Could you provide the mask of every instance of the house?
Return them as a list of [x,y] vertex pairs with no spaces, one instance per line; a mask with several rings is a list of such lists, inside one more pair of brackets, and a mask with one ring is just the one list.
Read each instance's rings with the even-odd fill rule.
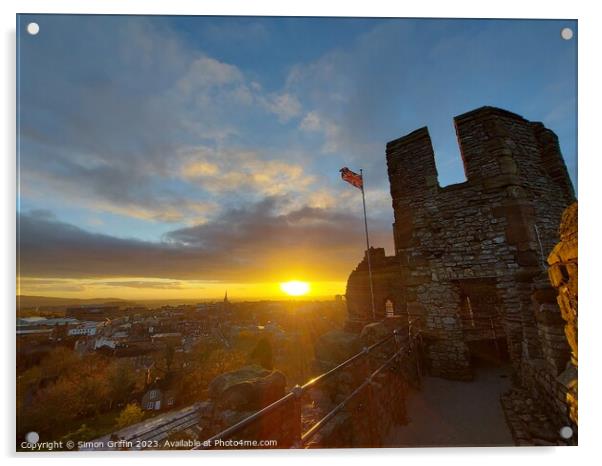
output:
[[166,389],[160,388],[159,383],[156,383],[151,385],[142,397],[141,406],[143,410],[151,410],[156,411],[164,409],[169,409],[175,405],[176,398],[176,394],[175,390]]
[[94,349],[98,349],[102,347],[107,347],[112,349],[116,349],[117,343],[116,339],[102,336],[101,336],[97,338],[96,339],[94,343]]
[[99,327],[103,327],[103,323],[97,322],[84,322],[68,330],[68,336],[92,336],[97,334]]

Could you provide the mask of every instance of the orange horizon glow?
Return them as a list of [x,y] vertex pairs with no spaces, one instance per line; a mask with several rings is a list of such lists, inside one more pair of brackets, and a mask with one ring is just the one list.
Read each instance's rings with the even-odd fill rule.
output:
[[22,277],[17,282],[17,295],[40,296],[62,298],[87,299],[98,298],[110,298],[132,300],[158,300],[162,299],[171,300],[183,299],[216,300],[222,299],[227,290],[229,300],[280,299],[287,297],[294,297],[300,299],[308,299],[330,297],[345,293],[346,281],[336,281],[290,280],[274,282],[245,283],[237,282],[216,282],[189,280],[176,280],[142,277],[125,277],[106,279],[72,279],[62,278],[50,279],[44,278]]

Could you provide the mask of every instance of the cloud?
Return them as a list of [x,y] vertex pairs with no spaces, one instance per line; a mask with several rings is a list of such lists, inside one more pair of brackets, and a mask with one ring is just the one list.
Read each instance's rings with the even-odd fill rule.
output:
[[[257,81],[246,76],[240,68],[189,46],[161,21],[137,17],[105,18],[101,21],[85,18],[75,31],[67,17],[45,17],[47,36],[44,41],[23,43],[19,114],[21,133],[20,156],[21,195],[33,205],[43,205],[46,199],[54,199],[56,203],[157,222],[176,223],[196,222],[215,211],[215,202],[211,201],[211,193],[228,183],[233,191],[240,174],[234,173],[224,180],[224,172],[216,173],[216,180],[192,186],[175,182],[185,161],[181,156],[187,147],[203,145],[223,154],[254,145],[246,141],[250,134],[265,132],[262,126],[278,126],[301,114],[300,102],[293,95],[263,88]],[[257,160],[256,165],[271,179],[243,184],[242,190],[259,189],[259,193],[275,194],[283,189],[274,172],[282,168],[284,183],[294,176],[287,168],[268,161],[263,168]],[[189,175],[211,177],[211,165],[188,166]],[[72,43],[69,54],[64,54],[64,43]],[[35,76],[43,76],[45,85],[40,87]],[[78,36],[82,26],[88,31],[84,38]],[[267,187],[274,180],[274,189]]]
[[192,94],[201,90],[206,90],[213,89],[233,84],[239,84],[243,82],[243,75],[237,67],[227,63],[223,63],[211,57],[201,57],[194,60],[191,64],[186,74],[176,82],[176,87],[183,97],[188,97]]
[[[297,96],[304,109],[304,116],[299,127],[309,134],[321,135],[320,150],[325,153],[344,156],[350,165],[356,164],[379,176],[374,186],[380,189],[386,188],[386,172],[382,168],[385,143],[423,126],[429,127],[438,163],[452,157],[457,161],[439,172],[442,185],[463,181],[464,177],[452,117],[484,105],[495,105],[522,114],[529,119],[542,120],[556,131],[575,120],[575,108],[566,104],[576,97],[575,75],[561,70],[573,69],[576,62],[575,49],[560,43],[558,32],[561,22],[456,20],[401,20],[389,19],[375,22],[341,46],[331,49],[312,61],[299,62],[291,68],[285,86],[286,91]],[[560,143],[572,148],[566,155],[569,162],[573,157],[574,132],[568,130]],[[547,92],[552,83],[556,86],[555,93]]]
[[194,183],[206,191],[222,195],[229,192],[246,192],[252,195],[267,196],[282,195],[297,192],[304,192],[315,180],[315,176],[308,174],[302,165],[279,159],[268,160],[259,153],[243,149],[237,150],[228,149],[214,150],[204,147],[197,147],[187,150],[186,160],[180,170],[180,174],[184,179]]
[[[260,202],[224,212],[211,222],[171,231],[160,242],[150,242],[91,233],[73,225],[27,213],[21,215],[18,238],[18,264],[20,277],[71,278],[90,278],[103,279],[135,276],[137,283],[140,277],[175,280],[209,280],[247,282],[276,281],[292,273],[303,274],[313,280],[344,280],[363,255],[363,233],[361,217],[338,210],[306,206],[286,212],[289,201],[286,197],[269,197]],[[372,224],[373,244],[381,244],[390,237],[388,224]]]
[[333,153],[343,148],[342,139],[342,131],[340,127],[332,121],[325,117],[320,115],[317,111],[312,111],[307,113],[300,123],[299,128],[302,130],[309,132],[317,132],[322,134],[324,138],[324,143],[321,150],[325,153]]
[[297,116],[301,113],[302,107],[298,99],[294,96],[288,93],[284,93],[282,94],[274,94],[267,96],[267,98],[263,99],[263,105],[271,112],[278,116],[279,120],[282,122],[286,122]]
[[172,290],[180,290],[185,288],[181,282],[177,281],[157,281],[140,280],[136,281],[112,281],[98,282],[94,284],[96,285],[112,287],[123,287],[141,289],[149,289]]
[[61,280],[32,278],[26,278],[18,277],[17,295],[24,294],[43,294],[49,292],[62,292],[69,293],[74,292],[76,293],[86,291],[86,287],[85,285],[74,280],[65,279]]
[[[560,143],[575,142],[574,119],[570,103],[575,94],[573,78],[566,71],[577,58],[571,44],[549,47],[551,34],[559,41],[556,22],[487,22],[435,20],[363,20],[351,27],[334,19],[327,39],[316,41],[291,40],[298,48],[282,47],[292,39],[275,26],[272,19],[100,17],[50,15],[44,18],[44,40],[23,40],[20,44],[19,106],[20,190],[20,274],[27,277],[96,277],[134,284],[195,279],[254,281],[273,279],[295,270],[326,279],[344,279],[363,254],[362,206],[357,191],[339,181],[339,167],[364,168],[372,243],[390,248],[392,215],[384,154],[385,142],[428,124],[444,185],[463,176],[451,117],[481,105],[499,105],[534,119],[550,120],[560,128]],[[292,35],[313,30],[314,22],[291,19]]]

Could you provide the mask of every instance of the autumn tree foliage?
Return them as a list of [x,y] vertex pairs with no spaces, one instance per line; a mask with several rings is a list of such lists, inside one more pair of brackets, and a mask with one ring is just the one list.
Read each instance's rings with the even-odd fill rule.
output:
[[205,399],[210,382],[222,373],[236,370],[250,363],[259,364],[268,370],[274,368],[283,372],[290,383],[302,383],[313,375],[311,363],[315,338],[332,326],[329,322],[311,315],[299,314],[289,322],[285,319],[283,325],[290,327],[287,338],[279,338],[249,328],[230,340],[229,344],[210,338],[204,339],[191,348],[179,348],[168,342],[156,346],[154,351],[137,360],[131,357],[120,358],[106,353],[94,353],[80,354],[64,346],[57,346],[36,364],[17,373],[17,434],[22,437],[29,431],[39,432],[45,438],[69,438],[89,440],[110,432],[141,419],[142,408],[136,404],[151,384],[157,382],[163,391],[176,392],[176,404],[172,407],[183,406]]
[[126,405],[119,415],[116,422],[116,426],[120,429],[139,422],[144,418],[144,414],[138,404],[134,403],[131,403]]
[[117,360],[107,369],[107,381],[109,389],[109,402],[111,407],[117,404],[122,404],[130,401],[134,393],[139,392],[144,388],[144,380],[142,376],[137,375],[135,369],[131,363],[127,361],[123,361]]
[[[17,389],[18,431],[21,436],[32,429],[49,437],[61,437],[93,435],[96,417],[122,407],[114,428],[136,419],[135,413],[142,410],[132,402],[140,398],[146,387],[146,370],[135,368],[132,362],[126,359],[118,359],[96,354],[79,355],[69,348],[57,347],[41,360],[40,364],[27,369],[18,378]],[[171,379],[179,393],[178,404],[192,403],[204,398],[210,381],[221,373],[237,369],[245,365],[247,357],[244,351],[223,347],[218,343],[209,344],[204,343],[196,345],[186,356],[166,348],[155,355],[156,367],[154,377]],[[82,430],[82,425],[89,426]]]
[[223,373],[240,368],[245,364],[246,357],[244,352],[234,349],[229,349],[221,348],[216,345],[206,345],[200,344],[195,346],[191,352],[187,369],[183,374],[181,382],[181,400],[187,402],[195,402],[205,397],[209,384],[214,378]]
[[17,388],[18,432],[23,433],[32,430],[42,433],[51,434],[64,431],[65,427],[76,424],[76,420],[92,418],[103,412],[110,410],[115,404],[123,404],[132,398],[135,391],[140,390],[143,385],[142,375],[137,373],[129,363],[94,354],[82,356],[67,348],[57,347],[46,356],[38,365],[28,369],[18,377]]

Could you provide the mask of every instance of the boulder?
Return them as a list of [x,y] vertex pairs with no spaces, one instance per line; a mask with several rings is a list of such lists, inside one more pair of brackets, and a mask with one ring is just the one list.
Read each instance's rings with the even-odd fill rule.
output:
[[218,376],[209,385],[209,395],[217,408],[223,410],[228,409],[236,411],[248,411],[261,409],[285,395],[286,377],[279,371],[265,369],[257,365],[249,365],[238,370],[225,373]]
[[334,330],[321,336],[316,343],[315,348],[315,356],[317,361],[321,363],[330,363],[330,365],[337,365],[360,351],[362,347],[360,340],[357,334],[340,330]]

